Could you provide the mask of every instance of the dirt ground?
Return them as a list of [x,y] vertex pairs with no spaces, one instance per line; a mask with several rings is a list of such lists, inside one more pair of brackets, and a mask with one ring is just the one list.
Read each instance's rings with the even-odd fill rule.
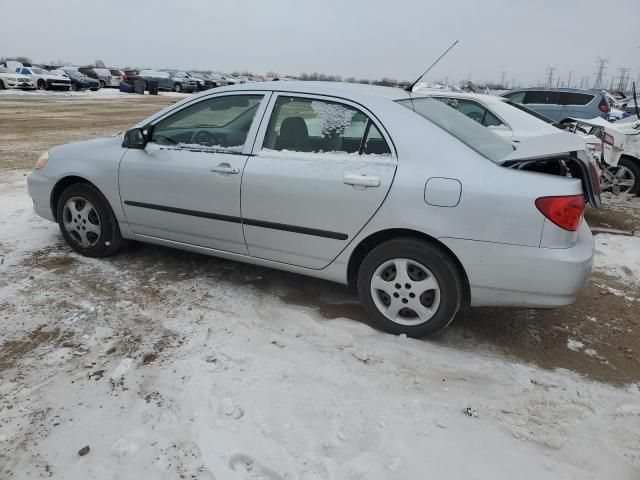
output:
[[[640,288],[620,283],[620,279],[595,271],[575,304],[564,309],[543,311],[502,309],[471,309],[462,313],[446,331],[434,338],[425,341],[427,347],[432,342],[470,351],[490,350],[549,369],[569,369],[593,379],[617,385],[640,382]],[[0,93],[0,172],[30,169],[40,152],[61,143],[119,132],[177,99],[171,96],[110,98],[16,96]],[[219,281],[233,285],[250,283],[264,294],[270,293],[289,303],[309,307],[328,320],[344,317],[363,322],[367,320],[353,293],[342,286],[295,275],[147,245],[135,245],[111,260],[134,275],[164,283],[200,275],[209,276],[214,272]],[[640,209],[637,202],[605,197],[605,209],[599,212],[588,210],[586,217],[592,228],[621,230],[628,234],[640,232]],[[56,271],[62,286],[79,274],[75,260],[65,254],[66,247],[59,245],[46,252],[37,252],[25,263],[35,274],[34,288],[38,288],[36,272]],[[33,331],[26,339],[8,341],[0,347],[0,371],[14,364],[28,350],[44,342],[63,343],[71,341],[60,331]],[[151,286],[140,292],[130,292],[96,279],[87,281],[86,286],[94,295],[115,300],[121,295],[135,297],[138,302],[154,301],[157,291]],[[62,301],[30,306],[34,314],[47,308],[71,308]],[[0,306],[1,317],[10,320],[11,313]],[[125,340],[119,348],[128,348]],[[48,284],[53,293],[57,287]]]

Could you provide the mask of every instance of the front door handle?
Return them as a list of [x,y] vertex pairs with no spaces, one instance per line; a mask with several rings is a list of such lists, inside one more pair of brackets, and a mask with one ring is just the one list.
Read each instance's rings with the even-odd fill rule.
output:
[[343,179],[343,183],[347,185],[357,186],[372,187],[380,187],[380,180],[378,177],[363,175],[345,175]]
[[238,174],[240,173],[240,169],[235,167],[231,167],[230,164],[226,163],[222,163],[217,166],[211,169],[211,172],[217,173],[228,174]]

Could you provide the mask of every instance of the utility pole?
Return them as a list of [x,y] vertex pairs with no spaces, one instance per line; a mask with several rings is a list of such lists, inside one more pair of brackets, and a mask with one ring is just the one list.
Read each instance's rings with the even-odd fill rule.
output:
[[546,69],[547,81],[547,85],[550,89],[553,85],[554,75],[557,69],[557,67],[547,65]]
[[609,63],[609,58],[604,58],[598,57],[596,63],[596,77],[593,86],[594,89],[599,89],[603,87],[604,74],[606,67],[607,63]]

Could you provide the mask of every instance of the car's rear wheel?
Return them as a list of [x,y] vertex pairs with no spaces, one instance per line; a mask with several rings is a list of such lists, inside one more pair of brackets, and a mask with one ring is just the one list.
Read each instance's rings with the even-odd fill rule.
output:
[[116,218],[107,201],[101,193],[94,187],[88,184],[78,183],[67,187],[58,199],[56,215],[62,235],[71,248],[82,255],[95,258],[108,256],[119,250],[123,242]]
[[637,163],[630,159],[623,156],[618,163],[618,167],[615,171],[612,182],[612,191],[614,194],[627,193],[637,195],[640,193],[640,167]]
[[102,80],[99,81],[100,87],[101,88],[106,88],[106,82]]
[[0,80],[0,90],[4,90],[6,88],[2,80]]
[[44,80],[38,80],[37,84],[37,88],[40,90],[45,90],[46,88],[46,84]]
[[80,89],[79,85],[75,84],[73,84],[72,87],[71,87],[73,91],[79,91]]
[[176,83],[174,86],[174,91],[176,92],[180,92],[182,91],[182,87],[180,83]]
[[388,241],[377,246],[366,256],[359,269],[357,280],[357,287],[360,300],[373,322],[382,329],[393,334],[405,334],[412,337],[422,337],[430,335],[444,328],[453,320],[461,305],[463,296],[463,286],[457,267],[446,252],[431,243],[411,238],[401,238]]

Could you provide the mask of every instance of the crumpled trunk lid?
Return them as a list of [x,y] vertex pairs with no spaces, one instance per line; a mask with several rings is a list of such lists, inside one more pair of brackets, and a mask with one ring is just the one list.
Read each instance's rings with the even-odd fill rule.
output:
[[576,135],[562,132],[552,134],[533,138],[521,142],[513,152],[501,160],[500,165],[505,167],[581,179],[584,198],[594,209],[601,209],[600,186],[600,180],[597,166],[587,151],[584,139]]

